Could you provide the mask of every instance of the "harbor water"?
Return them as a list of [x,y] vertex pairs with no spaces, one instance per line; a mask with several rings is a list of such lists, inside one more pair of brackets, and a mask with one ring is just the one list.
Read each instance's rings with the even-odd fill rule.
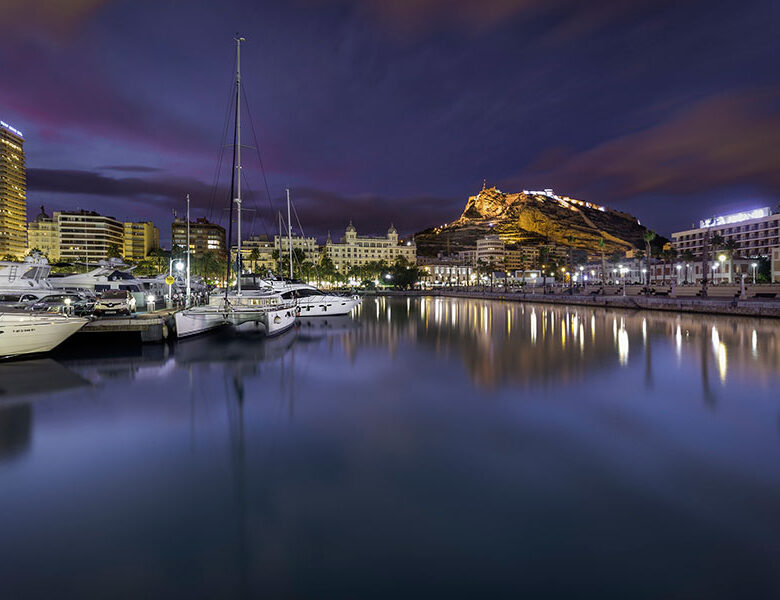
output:
[[5,598],[495,598],[780,598],[780,326],[771,320],[496,302],[472,299],[368,297],[351,317],[303,320],[294,330],[272,340],[224,331],[169,345],[123,346],[72,341],[46,358],[0,363],[0,597]]

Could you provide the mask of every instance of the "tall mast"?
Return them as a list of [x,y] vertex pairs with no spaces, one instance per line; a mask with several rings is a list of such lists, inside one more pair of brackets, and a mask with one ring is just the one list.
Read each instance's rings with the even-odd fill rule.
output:
[[190,256],[191,252],[190,247],[190,196],[188,193],[186,197],[187,203],[187,243],[186,283],[186,299],[185,306],[189,308],[191,297],[191,285],[190,272],[191,274]]
[[279,242],[278,244],[279,262],[279,277],[283,279],[283,273],[282,240],[282,214],[280,210],[278,213],[279,230],[279,234],[278,238]]
[[240,44],[245,39],[240,37],[236,39],[237,47],[236,99],[236,170],[235,174],[236,180],[236,196],[235,200],[237,211],[237,295],[241,295],[242,248],[241,241],[241,207],[242,203],[241,194],[241,130],[240,119],[241,113],[240,109],[241,103],[241,84],[240,61]]
[[289,260],[290,280],[294,279],[293,278],[293,256],[292,254],[293,250],[292,245],[291,226],[290,203],[290,192],[288,187],[286,190],[287,199],[288,227],[288,240]]

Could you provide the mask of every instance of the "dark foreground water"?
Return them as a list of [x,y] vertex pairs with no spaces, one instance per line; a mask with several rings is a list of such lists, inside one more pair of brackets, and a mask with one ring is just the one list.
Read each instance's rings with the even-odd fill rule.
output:
[[769,321],[445,299],[367,299],[354,318],[310,322],[272,341],[218,334],[164,347],[84,349],[70,345],[52,358],[0,364],[0,598],[439,598],[777,598],[780,587],[780,327]]

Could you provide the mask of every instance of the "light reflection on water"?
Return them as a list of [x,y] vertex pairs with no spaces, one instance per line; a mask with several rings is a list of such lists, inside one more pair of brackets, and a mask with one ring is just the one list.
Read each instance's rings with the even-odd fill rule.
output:
[[105,589],[125,589],[127,597],[386,596],[544,595],[618,597],[769,597],[778,595],[777,507],[780,503],[780,398],[780,330],[774,321],[435,298],[368,298],[351,318],[304,321],[298,329],[273,340],[220,334],[115,354],[70,345],[51,358],[0,364],[0,581],[11,597],[105,597]]

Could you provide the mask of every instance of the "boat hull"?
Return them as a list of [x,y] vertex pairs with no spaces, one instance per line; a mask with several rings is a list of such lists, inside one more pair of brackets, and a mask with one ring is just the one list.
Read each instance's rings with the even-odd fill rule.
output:
[[176,326],[176,334],[178,338],[188,337],[211,331],[224,325],[226,322],[224,313],[220,311],[208,310],[190,309],[181,311],[175,313],[174,317]]
[[88,319],[58,315],[33,315],[1,314],[0,319],[0,358],[6,358],[29,354],[48,352],[60,344],[87,324]]
[[314,296],[306,298],[301,298],[297,301],[300,308],[300,315],[306,317],[329,316],[341,316],[349,314],[362,301],[358,298],[335,296],[318,297]]
[[287,330],[294,325],[298,312],[295,306],[288,306],[276,309],[270,308],[265,308],[261,310],[254,310],[248,307],[236,307],[226,318],[237,331],[262,333],[268,336],[275,336]]

